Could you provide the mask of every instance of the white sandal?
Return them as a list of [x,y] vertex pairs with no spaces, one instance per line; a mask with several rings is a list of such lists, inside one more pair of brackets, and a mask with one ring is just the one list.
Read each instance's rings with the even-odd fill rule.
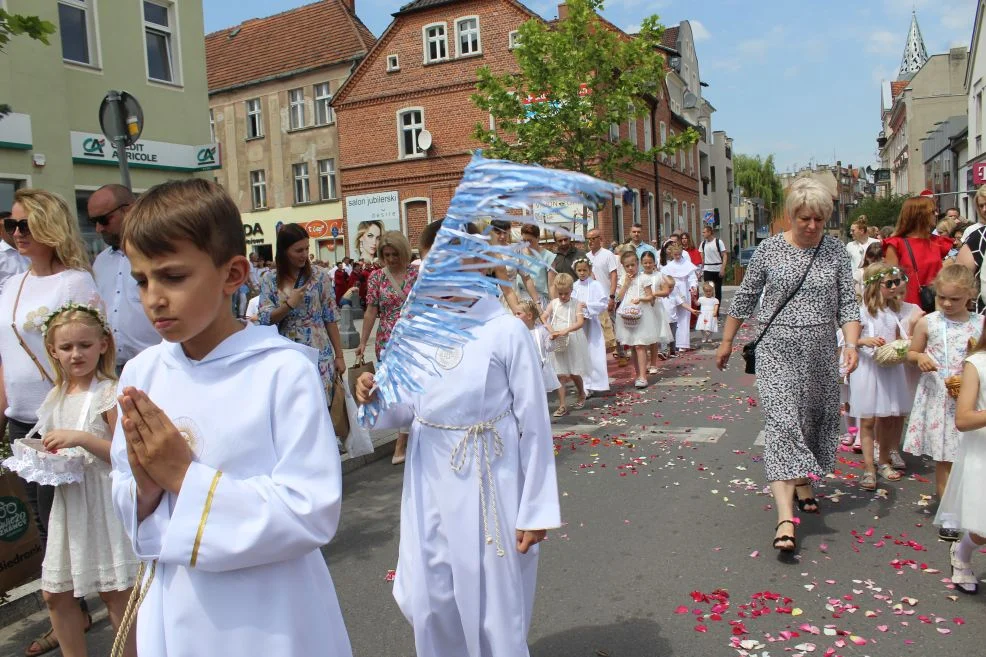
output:
[[958,591],[968,595],[973,595],[977,593],[979,584],[978,579],[972,570],[970,563],[960,561],[956,555],[956,550],[959,544],[957,542],[952,544],[949,550],[951,570],[951,581]]

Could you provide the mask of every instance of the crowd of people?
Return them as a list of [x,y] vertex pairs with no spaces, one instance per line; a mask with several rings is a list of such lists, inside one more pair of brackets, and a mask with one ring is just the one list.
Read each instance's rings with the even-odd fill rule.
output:
[[986,186],[975,193],[978,223],[964,223],[953,207],[939,223],[934,200],[927,194],[907,199],[889,234],[875,231],[862,216],[853,223],[847,246],[825,233],[825,222],[833,210],[830,195],[819,183],[803,178],[788,189],[785,211],[791,229],[765,240],[755,251],[729,312],[717,356],[719,367],[725,368],[734,350],[732,343],[744,319],[757,315],[757,338],[742,350],[748,372],[755,373],[765,420],[765,468],[778,512],[773,546],[784,553],[796,550],[794,504],[804,513],[820,513],[812,481],[832,473],[839,448],[862,454],[861,490],[876,492],[880,483],[900,483],[909,466],[902,453],[934,461],[938,509],[935,521],[940,539],[950,542],[951,581],[961,593],[976,593],[979,585],[969,562],[974,551],[986,542],[986,514],[976,502],[986,491],[986,463],[982,453],[986,386],[981,381],[986,350],[982,311],[982,255],[976,256],[986,238]]

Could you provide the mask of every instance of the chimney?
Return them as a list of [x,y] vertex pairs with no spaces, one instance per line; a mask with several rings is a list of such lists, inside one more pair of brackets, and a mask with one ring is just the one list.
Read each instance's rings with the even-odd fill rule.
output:
[[568,9],[567,4],[563,2],[558,5],[558,20],[565,20],[568,16]]

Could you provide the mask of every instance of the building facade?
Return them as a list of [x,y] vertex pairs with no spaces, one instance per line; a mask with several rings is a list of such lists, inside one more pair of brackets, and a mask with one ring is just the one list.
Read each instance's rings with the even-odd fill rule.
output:
[[16,188],[39,187],[63,196],[77,210],[80,226],[91,255],[104,247],[89,220],[85,210],[89,195],[102,184],[120,182],[117,153],[101,132],[97,111],[108,89],[127,91],[141,103],[144,119],[142,138],[126,152],[134,190],[139,192],[165,180],[192,175],[214,176],[222,157],[209,135],[202,6],[201,0],[147,0],[114,4],[103,0],[8,0],[1,4],[12,13],[36,15],[55,24],[57,30],[47,46],[22,36],[13,37],[0,57],[0,101],[11,104],[13,112],[0,120],[0,210],[9,210]]
[[[967,93],[966,112],[968,126],[965,158],[959,159],[963,166],[960,175],[966,190],[970,194],[986,183],[986,135],[984,135],[984,122],[986,122],[986,110],[983,103],[986,89],[986,48],[984,26],[986,18],[986,0],[979,0],[972,33],[969,60],[964,81]],[[976,212],[971,200],[964,195],[963,202],[963,216],[975,220]]]
[[209,95],[209,122],[226,155],[219,179],[233,197],[241,211],[248,247],[268,260],[273,258],[277,228],[284,223],[297,223],[305,227],[312,238],[312,255],[321,261],[334,262],[346,256],[348,232],[345,228],[339,186],[339,138],[332,98],[376,40],[357,17],[352,0],[324,0],[269,17],[251,20],[206,36]]
[[[402,229],[414,245],[425,225],[443,217],[472,152],[482,145],[473,137],[477,124],[495,126],[494,121],[469,101],[476,84],[476,69],[486,65],[496,74],[518,71],[512,50],[520,25],[539,16],[516,0],[418,0],[405,5],[333,101],[340,132],[341,187],[347,225],[351,230],[394,229]],[[631,225],[640,223],[648,240],[655,239],[660,229],[659,198],[670,222],[685,221],[697,212],[696,177],[690,170],[696,170],[696,154],[684,152],[660,162],[645,162],[619,174],[625,191],[589,220],[610,240],[625,241]],[[674,117],[673,92],[665,84],[662,101],[651,102],[647,116],[612,129],[609,138],[633,141],[642,149],[688,126]],[[559,17],[564,17],[567,6],[559,5]],[[422,141],[422,132],[431,137]]]
[[961,214],[964,209],[961,202],[962,182],[959,173],[959,152],[964,147],[968,124],[965,114],[950,117],[931,129],[922,141],[922,159],[925,171],[924,188],[932,190],[937,205],[942,214],[949,208],[959,208]]

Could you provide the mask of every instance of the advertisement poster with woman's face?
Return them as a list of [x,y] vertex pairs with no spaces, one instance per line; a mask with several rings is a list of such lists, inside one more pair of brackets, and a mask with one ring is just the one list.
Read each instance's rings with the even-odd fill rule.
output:
[[379,248],[380,239],[384,232],[391,230],[400,230],[400,215],[398,193],[394,191],[346,197],[346,201],[348,234],[350,238],[350,255],[354,260],[370,262],[378,261],[380,257]]

